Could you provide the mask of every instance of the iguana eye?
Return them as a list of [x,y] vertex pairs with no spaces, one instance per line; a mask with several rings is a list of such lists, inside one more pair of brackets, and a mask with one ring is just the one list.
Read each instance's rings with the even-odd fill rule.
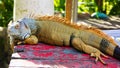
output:
[[19,28],[19,24],[16,24],[15,27],[15,29],[18,29]]

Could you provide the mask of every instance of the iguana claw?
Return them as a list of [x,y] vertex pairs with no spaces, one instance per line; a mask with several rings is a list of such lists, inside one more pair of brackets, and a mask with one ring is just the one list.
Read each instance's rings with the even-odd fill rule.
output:
[[96,57],[95,62],[97,62],[99,60],[104,64],[106,65],[108,63],[106,63],[102,60],[101,56],[108,58],[108,56],[107,56],[101,52],[99,51],[95,51],[97,52],[91,53],[91,54],[92,57]]

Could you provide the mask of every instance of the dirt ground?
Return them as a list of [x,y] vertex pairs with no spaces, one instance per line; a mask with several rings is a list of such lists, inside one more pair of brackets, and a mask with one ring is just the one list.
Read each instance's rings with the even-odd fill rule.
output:
[[114,16],[109,17],[109,19],[105,20],[101,19],[97,19],[88,17],[87,18],[82,16],[82,18],[80,17],[78,17],[78,19],[77,23],[81,23],[81,24],[94,26],[101,29],[105,30],[116,29],[120,29],[120,17]]

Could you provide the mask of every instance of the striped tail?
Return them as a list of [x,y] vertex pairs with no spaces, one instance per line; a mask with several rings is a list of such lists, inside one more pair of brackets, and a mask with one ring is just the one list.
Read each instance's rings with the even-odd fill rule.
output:
[[120,60],[120,47],[118,45],[116,46],[105,39],[102,39],[101,43],[100,44],[100,49],[101,51],[106,53],[110,55],[119,60]]
[[120,60],[120,47],[118,46],[116,46],[114,50],[113,58],[114,56],[116,59]]
[[102,39],[100,44],[100,48],[99,49],[103,52],[108,54],[119,60],[120,60],[120,47],[118,45],[116,46],[112,43],[105,39]]

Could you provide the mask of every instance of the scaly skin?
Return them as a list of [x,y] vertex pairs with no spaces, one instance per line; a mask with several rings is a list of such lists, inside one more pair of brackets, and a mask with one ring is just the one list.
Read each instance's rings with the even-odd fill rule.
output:
[[[100,60],[103,64],[107,64],[101,59],[100,55],[102,55],[106,57],[102,52],[104,52],[110,55],[115,57],[115,58],[119,59],[120,53],[119,54],[120,50],[119,48],[112,38],[111,38],[100,30],[96,28],[92,27],[85,26],[83,25],[79,26],[68,21],[64,19],[57,17],[46,16],[44,17],[37,17],[34,19],[28,18],[24,18],[15,23],[10,23],[8,27],[8,31],[13,42],[15,40],[13,39],[27,40],[27,43],[29,43],[29,40],[33,40],[35,41],[34,37],[30,37],[33,35],[35,35],[40,43],[41,42],[42,42],[54,45],[63,46],[68,46],[70,45],[76,49],[84,52],[89,54],[94,57],[96,57],[96,61]],[[37,44],[37,42],[33,42],[33,44]],[[24,30],[24,31],[21,30],[25,29]]]

